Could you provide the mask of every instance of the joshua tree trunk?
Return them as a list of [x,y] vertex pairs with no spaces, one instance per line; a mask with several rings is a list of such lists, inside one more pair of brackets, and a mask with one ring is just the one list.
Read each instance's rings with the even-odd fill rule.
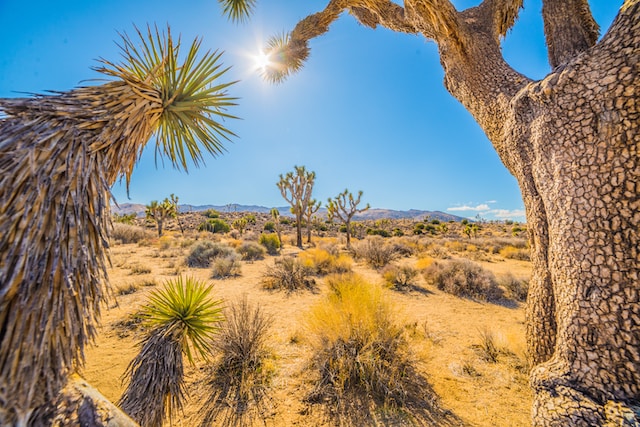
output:
[[[638,236],[640,221],[640,113],[637,100],[640,83],[640,1],[627,0],[606,36],[596,45],[598,28],[585,1],[544,0],[543,17],[553,71],[542,81],[533,81],[513,70],[503,59],[498,41],[515,22],[521,1],[486,0],[478,6],[458,13],[448,0],[405,0],[403,7],[385,0],[358,1],[333,0],[325,10],[302,20],[279,50],[302,61],[308,55],[307,40],[326,32],[330,23],[346,8],[363,24],[372,27],[381,25],[393,30],[420,34],[437,41],[447,90],[463,104],[481,126],[507,168],[517,178],[526,207],[534,269],[527,307],[527,342],[533,366],[531,381],[535,394],[532,423],[541,426],[635,425],[640,419],[636,405],[640,402],[640,242]],[[283,78],[291,70],[275,71],[272,80]]]
[[[504,163],[518,180],[526,207],[533,251],[534,270],[527,310],[527,340],[534,367],[530,380],[536,394],[533,415],[535,425],[600,425],[610,422],[620,423],[626,416],[634,417],[628,406],[640,398],[640,311],[638,282],[640,209],[639,114],[636,104],[640,61],[640,8],[637,2],[621,13],[610,32],[601,43],[559,67],[542,81],[529,82],[506,67],[499,54],[498,45],[490,36],[474,28],[474,44],[463,53],[450,42],[440,44],[441,57],[446,71],[445,83],[449,91],[466,106],[486,132]],[[482,7],[468,12],[465,24],[473,28],[473,19],[482,20]],[[475,66],[485,70],[484,79],[480,81]]]

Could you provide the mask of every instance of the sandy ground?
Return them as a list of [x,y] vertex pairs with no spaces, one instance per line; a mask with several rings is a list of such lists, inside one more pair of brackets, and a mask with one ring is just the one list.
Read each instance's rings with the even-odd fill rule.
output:
[[[269,412],[264,420],[257,420],[254,425],[285,426],[311,426],[336,424],[326,418],[320,405],[309,405],[303,400],[313,385],[314,374],[308,370],[309,350],[304,339],[303,321],[311,306],[319,302],[327,291],[323,279],[318,279],[318,289],[290,294],[262,289],[260,282],[266,266],[274,262],[274,257],[266,256],[264,260],[242,263],[241,276],[223,280],[210,279],[210,269],[188,268],[182,264],[190,248],[182,247],[178,236],[166,238],[146,246],[134,244],[116,245],[111,250],[112,267],[109,272],[114,290],[132,285],[137,291],[124,295],[116,295],[102,313],[102,325],[95,345],[87,351],[83,376],[110,400],[117,401],[125,387],[122,376],[128,364],[136,355],[140,336],[133,330],[114,327],[117,323],[137,312],[145,302],[150,291],[177,274],[188,275],[213,282],[216,296],[227,302],[235,301],[246,295],[249,301],[258,305],[274,319],[269,344],[275,357],[276,372],[270,391]],[[395,303],[398,321],[410,331],[412,349],[419,367],[439,397],[441,406],[451,411],[459,420],[459,424],[474,426],[523,426],[529,424],[532,396],[527,384],[524,363],[524,312],[521,304],[513,303],[502,305],[476,302],[451,296],[426,285],[419,279],[423,290],[406,292],[388,291],[389,298]],[[518,277],[529,277],[530,262],[507,260],[493,255],[481,265],[499,276],[510,272]],[[492,335],[503,350],[496,364],[483,360],[477,349],[483,333]],[[181,426],[197,425],[199,398],[192,398],[174,424]],[[361,263],[356,263],[355,270],[372,281],[382,282],[381,274]],[[197,379],[203,371],[200,366],[188,369],[191,379]],[[386,421],[380,425],[411,425],[400,421]],[[298,250],[288,245],[285,253],[294,257]],[[404,263],[415,264],[416,258],[402,259]]]

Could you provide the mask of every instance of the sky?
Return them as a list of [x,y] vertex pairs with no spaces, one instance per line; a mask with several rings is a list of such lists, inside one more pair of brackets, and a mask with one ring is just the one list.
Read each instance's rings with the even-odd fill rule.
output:
[[[223,65],[232,67],[221,81],[238,81],[227,90],[238,102],[227,112],[240,118],[223,123],[238,136],[226,145],[226,153],[215,158],[206,154],[206,165],[185,172],[173,169],[170,163],[155,162],[155,140],[149,142],[132,176],[128,196],[124,183],[117,183],[112,190],[117,203],[148,203],[152,200],[161,200],[173,193],[185,204],[286,206],[276,184],[280,176],[300,165],[317,173],[313,196],[324,203],[347,188],[354,193],[364,191],[362,201],[375,208],[437,210],[472,218],[525,220],[523,203],[516,181],[503,166],[484,133],[458,101],[445,91],[435,43],[420,36],[400,34],[381,28],[374,30],[361,26],[345,12],[328,33],[311,41],[311,54],[302,70],[277,86],[263,81],[256,68],[254,57],[272,35],[292,30],[300,19],[325,7],[326,1],[259,0],[251,21],[238,25],[227,20],[216,0],[190,0],[186,2],[159,0],[29,0],[0,0],[0,97],[18,97],[50,90],[65,91],[80,85],[99,84],[103,76],[92,69],[100,58],[119,60],[118,32],[134,33],[134,26],[170,25],[173,35],[180,34],[185,43],[201,37],[203,49],[222,51]],[[515,69],[533,79],[543,78],[549,71],[540,14],[541,0],[526,0],[518,22],[503,42],[504,57]],[[604,35],[623,0],[591,0],[592,11]],[[453,0],[460,10],[478,4],[478,0]]]

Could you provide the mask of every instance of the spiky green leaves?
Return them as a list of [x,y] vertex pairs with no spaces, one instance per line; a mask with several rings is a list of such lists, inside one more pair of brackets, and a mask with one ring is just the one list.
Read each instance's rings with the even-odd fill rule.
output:
[[300,70],[309,54],[309,50],[306,41],[300,41],[292,40],[290,34],[285,33],[283,34],[274,36],[270,38],[264,51],[270,60],[267,63],[262,69],[262,77],[273,83],[280,83],[286,79],[289,75]]
[[229,17],[232,21],[237,22],[244,22],[252,13],[256,3],[256,0],[218,0],[223,9],[223,13]]
[[225,112],[227,108],[236,104],[226,91],[234,82],[220,82],[221,78],[229,68],[223,68],[220,62],[222,53],[208,51],[200,55],[201,40],[195,39],[182,59],[180,38],[174,43],[169,27],[166,32],[160,32],[156,26],[155,31],[148,27],[146,34],[136,29],[140,39],[137,47],[128,35],[122,33],[122,64],[114,64],[103,59],[104,66],[97,71],[122,79],[142,98],[148,100],[158,100],[161,105],[158,110],[145,112],[149,116],[159,113],[159,117],[154,125],[157,138],[156,155],[167,156],[175,167],[181,167],[187,171],[187,159],[191,159],[197,167],[203,160],[201,147],[213,155],[221,154],[224,150],[223,143],[235,135],[221,122],[229,118],[236,118]]
[[181,343],[182,350],[186,355],[190,362],[193,362],[192,349],[205,359],[210,351],[212,337],[218,331],[220,323],[223,319],[221,304],[221,300],[213,300],[210,294],[212,286],[193,278],[185,278],[179,277],[165,283],[164,287],[151,293],[148,304],[144,309],[144,313],[150,325],[155,329],[161,329]]

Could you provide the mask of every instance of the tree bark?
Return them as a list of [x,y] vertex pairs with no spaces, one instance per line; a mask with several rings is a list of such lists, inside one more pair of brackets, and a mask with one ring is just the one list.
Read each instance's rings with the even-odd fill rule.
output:
[[597,26],[591,16],[586,0],[544,0],[543,15],[551,65],[556,68],[543,80],[535,82],[516,72],[503,59],[499,42],[516,20],[521,0],[484,0],[480,5],[458,13],[449,0],[405,0],[404,8],[388,0],[331,0],[326,9],[301,21],[291,34],[289,54],[293,55],[313,37],[323,34],[344,8],[364,25],[375,28],[378,24],[395,31],[421,34],[437,42],[447,90],[465,106],[485,132],[503,162],[519,183],[526,209],[532,250],[533,272],[527,306],[526,333],[532,365],[531,382],[534,392],[533,425],[543,426],[638,425],[640,394],[640,158],[640,114],[637,101],[640,82],[640,0],[626,0],[607,35],[596,46]]
[[474,116],[496,148],[502,160],[518,180],[526,207],[533,254],[533,274],[527,310],[527,340],[534,368],[530,377],[534,392],[533,425],[548,426],[635,425],[640,419],[632,406],[640,400],[640,293],[639,289],[640,163],[638,154],[640,143],[640,116],[636,101],[640,84],[640,3],[632,2],[622,10],[608,34],[599,44],[556,69],[540,82],[527,82],[519,88],[516,75],[505,66],[489,34],[481,30],[482,7],[464,13],[462,24],[474,35],[473,45],[463,44],[463,50],[449,40],[439,40],[441,59],[446,73],[445,86]]

